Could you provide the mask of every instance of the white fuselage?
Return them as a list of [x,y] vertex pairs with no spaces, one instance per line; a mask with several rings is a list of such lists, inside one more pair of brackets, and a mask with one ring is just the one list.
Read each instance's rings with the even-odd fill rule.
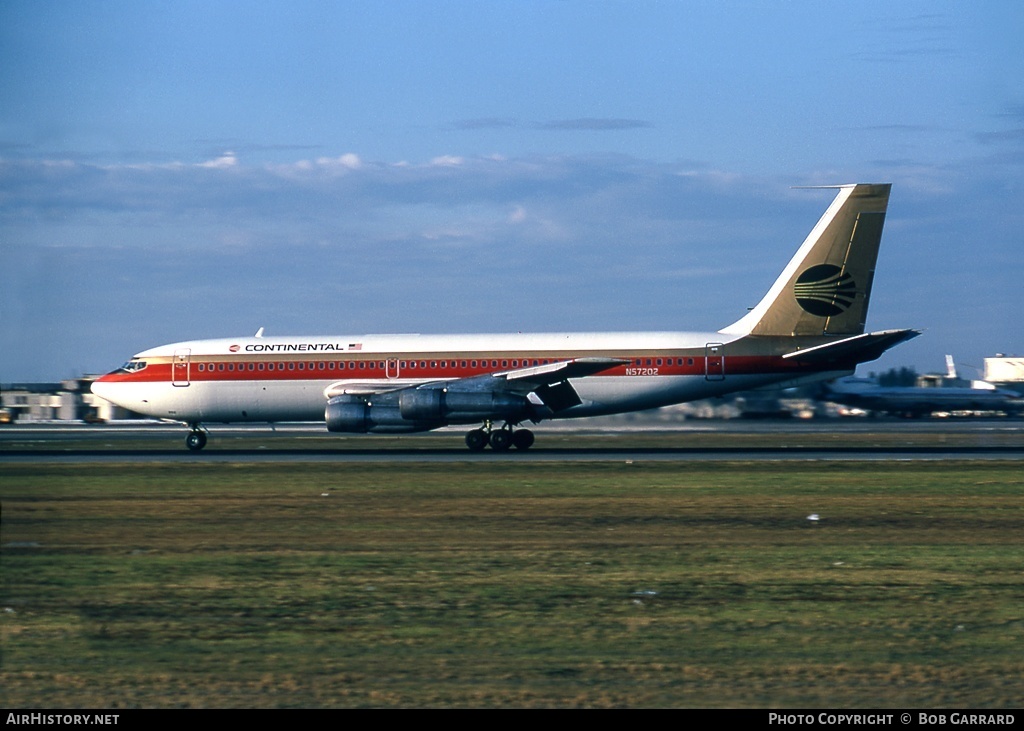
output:
[[251,338],[190,341],[154,348],[137,354],[124,368],[101,378],[93,385],[93,392],[129,410],[155,417],[187,422],[237,422],[322,421],[327,398],[344,393],[371,394],[433,382],[461,379],[484,373],[503,372],[597,354],[625,359],[629,363],[586,378],[571,379],[581,402],[550,418],[571,418],[652,408],[764,385],[791,377],[789,373],[752,372],[749,367],[731,368],[732,362],[744,367],[743,353],[729,354],[737,337],[714,333],[559,333],[536,335],[413,335]]

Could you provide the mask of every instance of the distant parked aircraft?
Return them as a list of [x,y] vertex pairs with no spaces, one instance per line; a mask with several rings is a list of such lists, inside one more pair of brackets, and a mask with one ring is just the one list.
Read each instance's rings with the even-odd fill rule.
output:
[[[992,384],[982,381],[974,381],[971,387],[916,386],[912,387],[881,387],[875,379],[846,377],[826,384],[824,398],[830,401],[870,411],[910,417],[922,417],[938,412],[1001,412],[1012,414],[1024,411],[1024,397],[1016,391],[1000,389]],[[952,356],[946,355],[947,379],[957,379],[957,373]]]
[[202,424],[216,422],[323,421],[330,432],[401,433],[426,431],[453,424],[483,424],[465,434],[470,450],[528,448],[535,441],[531,430],[515,428],[525,422],[619,413],[658,407],[786,382],[827,379],[852,373],[857,364],[876,359],[886,350],[919,334],[907,329],[864,333],[871,286],[890,192],[890,184],[839,185],[836,198],[759,304],[735,323],[717,332],[626,332],[464,335],[359,335],[296,337],[263,337],[262,327],[255,337],[182,342],[146,350],[92,384],[93,393],[132,411],[189,424],[188,448],[201,450],[207,439]]

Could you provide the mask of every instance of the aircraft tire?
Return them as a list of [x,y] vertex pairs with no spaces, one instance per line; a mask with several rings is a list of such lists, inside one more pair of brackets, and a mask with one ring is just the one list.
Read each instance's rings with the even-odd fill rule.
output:
[[514,432],[512,436],[512,443],[515,448],[519,450],[527,450],[532,446],[535,440],[533,432],[528,429],[519,429]]
[[490,436],[490,445],[493,450],[498,451],[507,451],[512,445],[513,440],[511,432],[505,429],[501,429],[492,432]]
[[485,431],[481,429],[476,429],[468,432],[465,437],[467,447],[472,451],[481,451],[488,445],[488,437]]
[[189,450],[194,451],[198,451],[203,449],[207,442],[207,436],[202,432],[196,431],[189,434],[186,439],[186,445]]

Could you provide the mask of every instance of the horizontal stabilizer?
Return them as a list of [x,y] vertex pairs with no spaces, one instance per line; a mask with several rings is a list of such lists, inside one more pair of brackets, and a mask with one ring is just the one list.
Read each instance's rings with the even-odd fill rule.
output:
[[810,364],[849,363],[861,363],[877,359],[887,350],[920,334],[918,330],[908,329],[904,330],[891,330],[860,334],[833,342],[795,351],[785,354],[783,358]]

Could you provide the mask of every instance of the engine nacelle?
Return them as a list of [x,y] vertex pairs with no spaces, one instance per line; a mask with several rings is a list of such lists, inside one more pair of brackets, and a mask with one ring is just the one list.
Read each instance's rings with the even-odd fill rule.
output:
[[455,423],[472,423],[490,419],[498,419],[517,422],[530,418],[534,408],[524,396],[496,391],[451,391],[441,388],[408,389],[382,394],[367,400],[355,395],[341,395],[329,399],[325,411],[325,422],[330,432],[367,433],[404,433],[429,430]]
[[329,400],[325,410],[325,419],[328,431],[333,432],[362,433],[405,433],[428,430],[444,425],[438,422],[426,422],[408,419],[402,416],[398,407],[392,404],[368,404],[358,397],[345,395],[333,398]]
[[398,394],[399,412],[404,419],[424,421],[442,421],[450,423],[466,422],[470,423],[486,419],[501,419],[518,421],[529,417],[531,407],[529,401],[521,395],[492,391],[473,392],[469,391],[455,391],[439,388],[405,389]]

